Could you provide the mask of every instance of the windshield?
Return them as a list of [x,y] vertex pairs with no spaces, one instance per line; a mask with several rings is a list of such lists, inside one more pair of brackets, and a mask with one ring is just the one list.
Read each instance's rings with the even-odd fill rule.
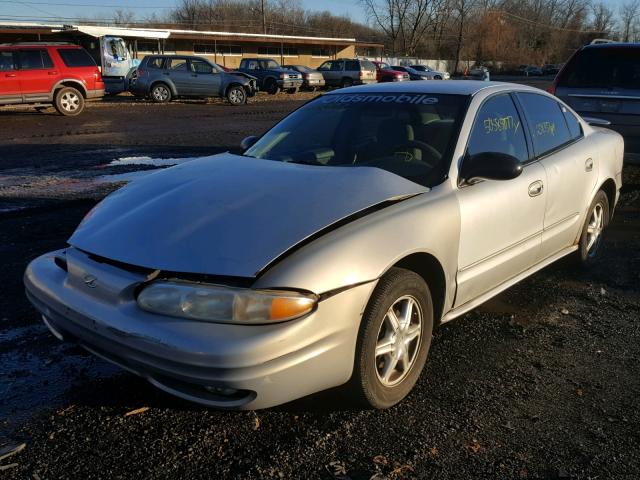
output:
[[107,37],[106,41],[108,46],[109,53],[116,59],[123,60],[127,58],[127,50],[124,42],[121,38],[113,37]]
[[640,48],[619,47],[615,48],[588,48],[581,51],[577,54],[568,66],[558,85],[576,88],[612,88],[616,87],[634,89],[640,88]]
[[425,186],[432,186],[441,182],[446,175],[465,104],[466,96],[398,93],[392,94],[377,93],[373,94],[329,94],[314,100],[285,118],[247,150],[244,155],[262,159],[327,167],[355,167],[364,166],[381,168]]

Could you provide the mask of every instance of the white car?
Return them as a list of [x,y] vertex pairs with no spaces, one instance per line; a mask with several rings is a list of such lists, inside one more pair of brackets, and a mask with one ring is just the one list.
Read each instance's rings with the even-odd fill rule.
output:
[[322,95],[294,111],[262,136],[243,140],[244,155],[226,153],[189,162],[138,179],[106,198],[87,215],[64,248],[33,260],[24,274],[27,294],[55,335],[73,342],[145,378],[158,387],[180,397],[215,407],[252,409],[268,407],[341,385],[362,405],[383,408],[396,404],[412,390],[426,361],[434,327],[459,316],[549,264],[571,253],[584,263],[592,263],[601,250],[602,233],[614,211],[621,186],[623,142],[619,133],[589,125],[558,99],[536,88],[502,83],[464,81],[387,83],[346,88]]
[[431,80],[446,80],[451,78],[449,72],[436,71],[427,66],[423,65],[410,65],[411,68],[419,72]]

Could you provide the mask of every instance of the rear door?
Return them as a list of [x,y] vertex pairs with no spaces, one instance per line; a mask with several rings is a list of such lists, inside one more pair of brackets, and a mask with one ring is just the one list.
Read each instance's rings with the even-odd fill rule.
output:
[[9,50],[0,50],[0,102],[5,103],[22,103],[22,94],[20,86],[20,81],[18,77],[17,62],[13,51]]
[[576,53],[559,75],[555,94],[582,116],[590,116],[610,120],[612,128],[618,131],[625,137],[627,148],[640,153],[640,45],[604,45],[585,48]]
[[519,92],[517,97],[524,110],[532,140],[535,156],[545,169],[547,178],[547,200],[542,238],[541,259],[548,257],[575,243],[581,227],[581,216],[587,208],[598,177],[598,153],[591,143],[591,139],[584,137],[581,127],[574,115],[568,109],[552,98],[542,94]]
[[60,72],[55,68],[52,60],[46,49],[31,48],[17,50],[19,67],[18,76],[25,101],[46,101],[50,99],[53,89],[59,78]]
[[163,74],[169,78],[174,85],[177,91],[177,95],[182,96],[186,96],[197,95],[197,90],[192,73],[189,68],[187,58],[167,58]]

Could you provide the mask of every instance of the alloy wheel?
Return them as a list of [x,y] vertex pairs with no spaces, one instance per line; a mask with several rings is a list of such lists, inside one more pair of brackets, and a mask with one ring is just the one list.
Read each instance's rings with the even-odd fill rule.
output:
[[423,315],[420,306],[415,298],[407,295],[401,297],[394,302],[387,312],[379,329],[375,351],[376,372],[378,379],[384,386],[391,387],[401,382],[408,374],[416,360],[420,345]]
[[169,96],[169,92],[167,88],[167,87],[162,86],[158,86],[154,88],[153,92],[153,96],[155,100],[160,101],[165,101],[167,100]]
[[63,94],[60,98],[60,105],[65,111],[70,112],[75,112],[80,106],[80,100],[79,96],[75,93],[70,91],[68,91],[63,93]]
[[589,221],[587,227],[587,251],[589,256],[594,256],[598,250],[604,227],[604,207],[602,203],[596,203],[590,214]]

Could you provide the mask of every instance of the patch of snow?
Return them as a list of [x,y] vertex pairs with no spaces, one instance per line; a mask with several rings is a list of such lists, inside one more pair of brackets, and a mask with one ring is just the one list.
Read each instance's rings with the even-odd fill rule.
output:
[[179,164],[194,160],[199,157],[175,158],[154,158],[146,156],[133,156],[129,157],[121,157],[110,162],[107,166],[139,165],[158,166],[157,167],[178,165]]

